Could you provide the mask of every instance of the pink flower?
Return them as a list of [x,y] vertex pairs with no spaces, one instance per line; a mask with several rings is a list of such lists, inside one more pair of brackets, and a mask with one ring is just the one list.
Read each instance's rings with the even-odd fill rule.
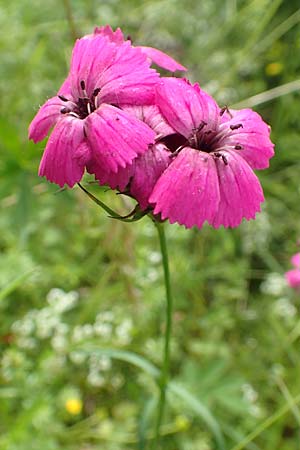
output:
[[148,199],[158,179],[170,163],[170,159],[171,153],[163,142],[163,138],[169,135],[173,135],[175,132],[165,121],[156,106],[132,106],[124,107],[125,111],[147,124],[156,133],[155,144],[150,144],[148,150],[144,153],[136,158],[132,163],[124,168],[119,169],[117,173],[103,173],[99,174],[92,168],[91,172],[95,173],[96,177],[102,185],[108,185],[113,189],[117,188],[120,192],[125,193],[137,200],[141,209],[146,210],[149,206]]
[[297,268],[300,269],[300,254],[299,252],[297,253],[296,254],[292,256],[291,261],[292,265]]
[[286,272],[285,275],[286,280],[289,286],[295,289],[299,289],[300,287],[300,253],[296,253],[296,254],[292,256],[291,261],[292,265],[296,268]]
[[47,144],[39,169],[39,174],[62,187],[65,183],[71,187],[82,178],[86,165],[100,175],[102,171],[114,173],[129,164],[139,155],[145,152],[154,140],[155,134],[150,128],[130,114],[120,108],[123,104],[130,105],[150,104],[154,102],[154,87],[160,77],[154,70],[149,68],[149,62],[141,50],[132,47],[129,41],[119,44],[110,41],[107,37],[100,35],[90,39],[83,38],[77,41],[73,50],[70,73],[56,96],[48,100],[40,109],[29,127],[29,138],[36,142],[45,138],[51,127],[55,125]]
[[[149,59],[150,63],[154,62],[155,64],[164,69],[168,70],[172,72],[179,71],[186,71],[187,69],[172,58],[168,55],[161,51],[155,48],[142,46],[138,47]],[[95,35],[101,34],[109,38],[113,42],[119,45],[125,42],[124,36],[120,28],[118,28],[113,32],[112,28],[108,25],[100,27],[96,27],[94,31],[94,35],[88,35],[87,37],[91,38]],[[127,40],[131,40],[128,37]]]
[[262,169],[268,167],[270,158],[274,155],[273,146],[269,137],[270,129],[258,114],[248,109],[237,111],[220,109],[214,100],[196,85],[192,86],[186,80],[169,78],[157,87],[157,104],[162,114],[168,122],[184,139],[173,154],[173,160],[157,182],[148,201],[154,205],[154,214],[160,214],[162,220],[167,219],[172,223],[177,222],[189,228],[195,225],[200,228],[206,221],[217,229],[221,225],[231,228],[239,225],[243,218],[250,219],[255,217],[256,212],[260,211],[260,205],[264,200],[262,189],[259,182],[252,169]]
[[286,280],[288,284],[291,288],[298,289],[300,288],[300,270],[298,269],[293,269],[291,270],[286,272],[285,275]]

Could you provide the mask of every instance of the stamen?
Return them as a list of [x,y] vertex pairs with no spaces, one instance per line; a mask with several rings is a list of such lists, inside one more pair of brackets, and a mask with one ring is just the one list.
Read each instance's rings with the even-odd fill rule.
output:
[[93,92],[92,97],[97,97],[97,96],[99,93],[101,89],[102,88],[96,88]]
[[184,147],[185,149],[186,144],[184,144],[182,145],[175,150],[169,157],[172,158],[176,157],[180,152]]
[[66,114],[71,112],[72,111],[68,108],[65,107],[61,108],[60,112],[63,114]]
[[68,114],[71,116],[72,116],[76,118],[80,118],[79,115],[72,111]]
[[223,153],[221,156],[222,160],[225,165],[228,165],[228,161],[225,155]]
[[202,120],[199,125],[196,129],[195,131],[199,132],[200,131],[204,128],[204,126],[208,125],[207,124],[206,122]]
[[65,102],[69,101],[66,97],[62,95],[58,95],[58,98]]
[[230,129],[233,130],[240,129],[238,128],[243,128],[243,125],[241,123],[234,125],[230,125]]
[[85,91],[85,82],[86,81],[82,80],[81,79],[80,84],[82,91]]
[[230,111],[228,107],[228,106],[225,105],[225,106],[221,108],[220,112],[220,116],[224,116],[222,115],[226,112],[231,116],[229,117],[233,118],[233,116]]
[[227,165],[228,165],[228,161],[227,157],[223,154],[218,152],[214,152],[213,155],[214,157],[221,158],[224,164]]
[[237,144],[237,146],[236,144],[234,148],[237,150],[239,150],[243,149],[243,145],[242,147],[240,144]]

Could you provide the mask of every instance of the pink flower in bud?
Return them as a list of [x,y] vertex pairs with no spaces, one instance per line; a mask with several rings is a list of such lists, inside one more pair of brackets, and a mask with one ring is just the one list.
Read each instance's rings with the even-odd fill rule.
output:
[[[179,71],[186,71],[187,69],[175,60],[165,53],[155,48],[142,46],[137,47],[148,57],[149,61],[154,63],[158,66],[164,69],[172,72]],[[100,34],[109,38],[113,42],[119,45],[126,41],[120,28],[118,28],[113,32],[112,28],[108,25],[100,27],[96,27],[94,31],[94,36]],[[93,35],[88,35],[87,37],[91,38]],[[130,40],[129,36],[126,40]]]
[[71,187],[82,178],[86,166],[93,167],[100,177],[101,171],[115,173],[121,168],[129,164],[139,155],[145,152],[150,144],[154,142],[155,132],[144,123],[120,108],[123,105],[139,105],[152,104],[154,100],[154,88],[160,76],[153,70],[149,68],[149,62],[140,49],[132,47],[129,41],[116,44],[101,34],[91,39],[83,38],[77,41],[73,50],[70,73],[56,96],[48,100],[39,110],[29,127],[29,138],[36,142],[45,138],[51,127],[55,125],[47,144],[39,169],[39,174],[62,187],[65,183]]
[[113,189],[117,188],[120,192],[125,193],[137,200],[141,209],[144,210],[149,207],[148,199],[154,187],[155,183],[170,163],[171,153],[163,141],[166,136],[172,135],[176,132],[165,122],[156,105],[150,106],[130,106],[124,107],[124,111],[132,115],[146,124],[156,133],[155,144],[150,144],[147,151],[133,160],[132,164],[120,169],[116,174],[110,172],[98,174],[96,170],[91,166],[91,170],[102,185],[108,185]]
[[160,214],[162,220],[167,219],[172,223],[177,222],[189,228],[195,225],[201,228],[205,221],[217,228],[222,225],[226,227],[234,227],[239,225],[243,218],[250,219],[255,217],[256,212],[260,211],[260,205],[264,200],[262,189],[258,180],[252,169],[262,169],[268,167],[270,158],[274,155],[273,145],[269,138],[270,128],[258,114],[249,109],[236,111],[225,108],[220,109],[214,100],[197,85],[192,86],[185,79],[167,78],[157,88],[157,104],[162,114],[171,127],[175,129],[181,138],[178,148],[173,154],[172,162],[158,180],[149,199],[154,208],[154,214]]

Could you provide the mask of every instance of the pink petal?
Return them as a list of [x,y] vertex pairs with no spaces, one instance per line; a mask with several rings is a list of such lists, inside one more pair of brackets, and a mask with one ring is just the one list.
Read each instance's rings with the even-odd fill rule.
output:
[[110,105],[102,104],[97,110],[86,118],[86,129],[87,137],[92,149],[92,156],[94,163],[101,167],[104,172],[117,172],[119,168],[124,167],[131,162],[136,156],[145,152],[150,144],[154,142],[155,134],[147,125],[120,109]]
[[233,151],[223,152],[226,156],[228,164],[226,166],[221,158],[215,158],[215,162],[218,174],[220,190],[220,204],[216,216],[210,223],[217,229],[221,224],[225,227],[235,227],[239,225],[244,217],[247,220],[255,218],[255,214],[260,211],[260,205],[264,200],[263,192],[258,179],[251,168],[243,158]]
[[296,254],[292,256],[291,261],[292,265],[297,268],[300,268],[300,253],[296,253]]
[[147,124],[151,128],[155,131],[158,136],[163,137],[176,133],[176,132],[164,119],[156,105],[150,105],[146,106],[128,106],[121,108],[124,110],[133,115]]
[[143,46],[139,47],[144,54],[153,62],[160,67],[164,69],[168,70],[172,72],[178,71],[187,71],[187,69],[175,60],[165,53],[155,48]]
[[88,172],[95,175],[95,179],[98,180],[100,185],[108,185],[112,189],[119,189],[121,192],[125,190],[134,172],[134,161],[130,164],[123,168],[121,167],[116,173],[112,172],[108,172],[104,171],[102,166],[94,161],[90,162],[87,167]]
[[73,100],[71,92],[71,76],[70,73],[63,83],[60,88],[58,92],[59,95],[67,96],[65,97],[69,99],[69,100]]
[[63,106],[65,106],[63,102],[56,96],[46,101],[45,105],[42,105],[38,112],[32,121],[29,127],[29,139],[32,139],[35,143],[40,141],[46,137],[50,129],[56,122],[61,115],[60,111]]
[[111,42],[105,37],[101,35],[97,35],[91,39],[84,38],[77,40],[73,50],[72,57],[70,75],[71,79],[72,93],[74,98],[82,97],[83,95],[81,84],[84,80],[86,90],[88,97],[91,97],[94,89],[102,86],[102,84],[98,85],[97,81],[100,75],[112,65],[114,64],[117,53],[118,46]]
[[193,86],[184,79],[170,78],[164,78],[162,82],[157,85],[157,104],[162,114],[169,124],[179,133],[188,138],[193,130],[199,126],[203,120],[209,127],[214,129],[219,120],[219,107],[212,98],[197,86]]
[[84,122],[71,116],[65,116],[57,123],[49,139],[40,164],[39,172],[39,176],[45,176],[48,180],[57,184],[62,188],[66,183],[69,187],[73,187],[75,183],[80,181],[84,172],[84,166],[90,158],[90,151],[89,147],[84,140],[84,134],[83,130]]
[[290,287],[294,288],[295,289],[299,289],[300,287],[300,270],[298,269],[294,269],[285,273],[285,276],[286,280]]
[[113,29],[108,25],[104,25],[106,26],[97,27],[95,28],[94,33],[95,34],[91,36],[97,35],[99,34],[107,37],[110,41],[115,43],[119,45],[123,43],[124,41],[124,36],[120,28],[117,28],[116,31],[111,30]]
[[[241,145],[243,149],[235,151],[243,157],[252,168],[257,169],[264,169],[269,167],[269,159],[274,156],[274,145],[270,139],[270,128],[262,119],[260,115],[250,109],[243,109],[238,111],[230,110],[233,117],[226,121],[226,127],[228,127],[241,123],[242,127],[238,129],[231,131],[229,137],[226,136],[226,145],[233,145],[231,146]],[[226,117],[228,118],[228,113]]]
[[178,222],[188,228],[190,228],[195,225],[200,228],[206,220],[212,222],[217,210],[220,198],[218,179],[216,168],[213,158],[203,152],[198,151],[194,149],[185,147],[178,155],[164,172],[158,180],[150,197],[149,202],[154,204],[154,214],[161,214],[162,220],[169,219],[170,223]]
[[159,79],[158,73],[154,70],[149,68],[149,63],[145,55],[137,48],[132,47],[130,42],[127,41],[117,47],[116,54],[109,67],[104,71],[100,72],[96,82],[97,86],[101,87],[101,91],[99,95],[99,101],[106,103],[111,103],[119,105],[140,105],[153,104],[155,99],[155,93],[154,89]]
[[171,154],[163,144],[158,144],[149,147],[148,151],[147,151],[133,162],[134,168],[134,172],[132,175],[130,186],[130,193],[138,202],[142,210],[146,209],[149,205],[149,197],[152,192],[156,182],[171,162],[170,156]]

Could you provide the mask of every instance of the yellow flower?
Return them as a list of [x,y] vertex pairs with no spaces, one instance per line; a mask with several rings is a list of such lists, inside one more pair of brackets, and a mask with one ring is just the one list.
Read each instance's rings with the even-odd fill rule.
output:
[[270,63],[265,67],[265,71],[268,76],[274,76],[279,75],[282,71],[284,67],[282,63],[280,62],[272,62],[274,63]]
[[183,431],[187,430],[190,426],[190,422],[188,418],[186,416],[182,415],[178,415],[175,419],[175,423],[178,429],[182,431]]
[[69,414],[74,415],[79,415],[82,410],[83,405],[81,400],[77,398],[69,398],[65,403],[65,408]]

